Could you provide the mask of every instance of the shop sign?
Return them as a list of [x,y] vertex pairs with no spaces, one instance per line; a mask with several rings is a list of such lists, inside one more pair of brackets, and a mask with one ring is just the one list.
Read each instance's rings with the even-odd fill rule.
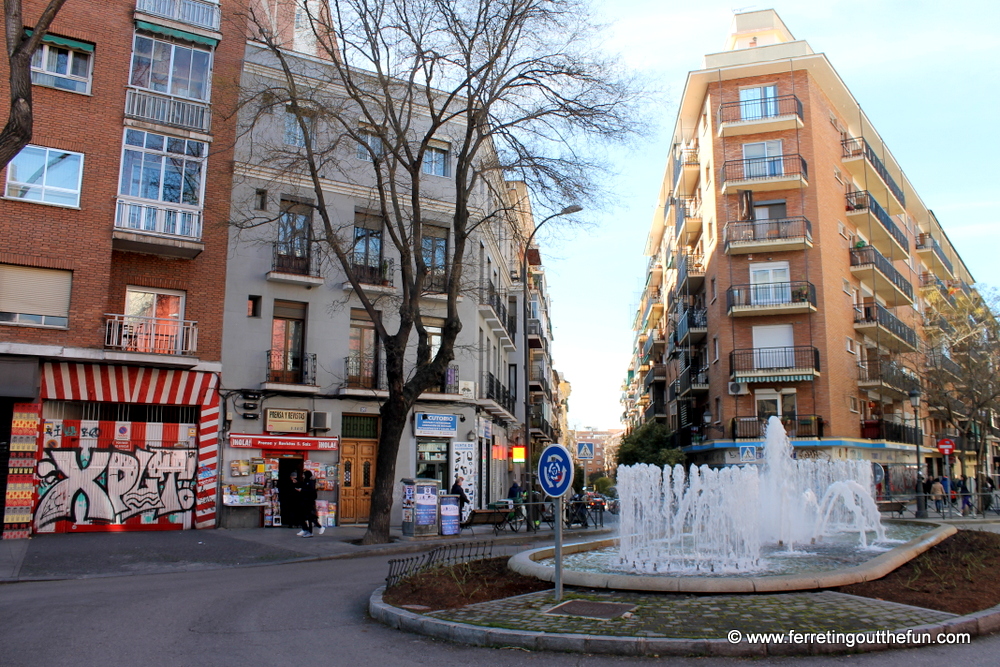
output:
[[453,414],[445,414],[415,413],[415,436],[455,437],[457,433],[458,423],[458,416]]
[[307,429],[308,411],[304,410],[284,409],[278,409],[270,408],[265,410],[265,430],[274,433],[308,433]]
[[236,448],[246,448],[302,450],[339,450],[339,436],[323,437],[303,437],[268,435],[240,434],[230,434],[230,446]]

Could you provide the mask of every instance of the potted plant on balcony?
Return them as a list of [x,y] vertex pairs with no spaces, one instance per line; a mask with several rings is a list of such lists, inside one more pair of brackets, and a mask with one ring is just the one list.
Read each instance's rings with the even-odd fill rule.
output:
[[804,302],[809,300],[809,293],[810,293],[808,284],[795,287],[792,293],[793,302]]

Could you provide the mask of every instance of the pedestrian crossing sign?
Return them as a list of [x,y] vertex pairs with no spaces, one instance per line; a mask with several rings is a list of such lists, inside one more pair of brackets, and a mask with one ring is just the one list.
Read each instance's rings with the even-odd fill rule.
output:
[[593,459],[595,455],[595,447],[593,442],[577,442],[577,459],[583,460],[584,459]]
[[757,446],[739,446],[740,454],[740,463],[753,463],[757,461]]

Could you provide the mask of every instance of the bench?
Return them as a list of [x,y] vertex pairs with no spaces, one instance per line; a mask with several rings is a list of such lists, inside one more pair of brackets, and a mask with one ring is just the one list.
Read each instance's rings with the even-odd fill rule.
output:
[[902,519],[906,506],[906,502],[902,501],[876,501],[876,504],[880,512],[889,512],[893,514],[897,514]]
[[500,530],[504,528],[510,511],[506,510],[484,509],[486,510],[474,509],[470,514],[466,521],[461,524],[461,530],[469,529],[474,534],[473,526],[481,525],[492,526],[495,534],[498,534]]

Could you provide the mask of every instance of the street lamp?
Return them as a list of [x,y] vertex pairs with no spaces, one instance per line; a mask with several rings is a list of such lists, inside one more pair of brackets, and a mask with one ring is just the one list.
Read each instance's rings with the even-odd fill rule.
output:
[[921,456],[920,443],[922,436],[919,427],[919,410],[921,395],[919,388],[914,388],[909,391],[908,396],[910,404],[914,411],[914,421],[916,441],[916,460],[917,464],[916,489],[916,518],[927,518],[926,502],[926,498],[923,492],[923,465]]
[[[575,204],[564,207],[558,212],[548,216],[535,226],[525,243],[523,248],[520,276],[522,283],[522,328],[524,376],[524,394],[523,398],[524,420],[524,432],[526,452],[526,460],[528,495],[529,503],[534,500],[534,484],[532,474],[532,457],[530,433],[530,357],[528,343],[528,285],[527,274],[528,250],[536,234],[544,224],[557,217],[572,214],[583,210],[582,206]],[[534,527],[533,515],[534,505],[529,504],[529,527]]]
[[725,435],[725,426],[716,426],[712,424],[713,417],[709,409],[707,407],[703,415],[703,431],[707,440],[707,436],[709,429],[718,431],[721,435]]

